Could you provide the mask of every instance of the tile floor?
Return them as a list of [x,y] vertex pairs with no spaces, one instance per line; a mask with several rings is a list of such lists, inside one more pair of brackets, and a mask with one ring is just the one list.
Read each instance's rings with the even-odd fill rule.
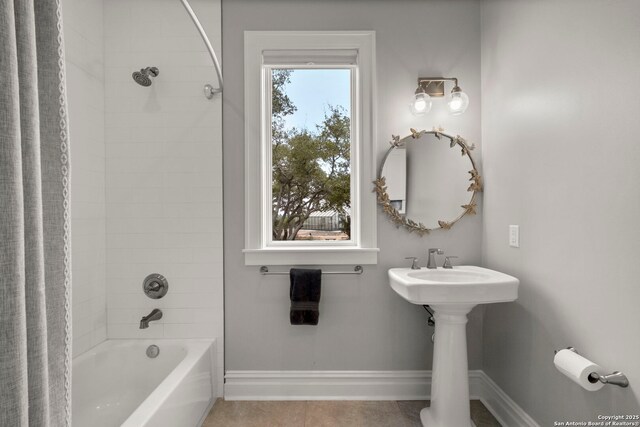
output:
[[[202,427],[361,427],[421,427],[419,411],[430,403],[426,401],[225,401],[218,398]],[[471,404],[471,416],[477,427],[501,427],[497,421],[480,401],[474,400]]]

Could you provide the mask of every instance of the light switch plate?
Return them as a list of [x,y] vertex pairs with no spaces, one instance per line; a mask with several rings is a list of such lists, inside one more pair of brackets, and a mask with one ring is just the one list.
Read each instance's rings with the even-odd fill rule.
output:
[[519,225],[510,225],[509,228],[509,245],[510,247],[519,248]]

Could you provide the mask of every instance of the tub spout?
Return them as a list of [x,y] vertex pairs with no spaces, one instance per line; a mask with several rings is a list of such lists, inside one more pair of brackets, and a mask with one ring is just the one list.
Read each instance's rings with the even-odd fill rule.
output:
[[149,327],[149,322],[151,321],[155,321],[161,319],[163,315],[162,311],[159,309],[154,309],[149,315],[142,317],[141,321],[140,322],[140,329],[145,329]]

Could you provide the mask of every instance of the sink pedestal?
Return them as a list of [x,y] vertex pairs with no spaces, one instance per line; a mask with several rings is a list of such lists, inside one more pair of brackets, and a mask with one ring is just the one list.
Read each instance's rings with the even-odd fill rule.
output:
[[429,427],[475,427],[470,418],[466,332],[467,315],[475,305],[492,303],[509,302],[517,299],[519,282],[517,278],[492,270],[475,266],[456,266],[449,269],[440,268],[434,269],[390,268],[388,272],[390,285],[393,290],[406,300],[414,304],[428,304],[433,308],[435,320],[435,332],[431,398],[431,407],[421,410],[421,420],[423,425]]
[[470,410],[466,332],[467,315],[475,305],[455,304],[445,304],[443,305],[429,305],[434,310],[435,326],[435,334],[430,407],[422,409],[420,415],[423,426],[430,427],[475,427],[470,418]]

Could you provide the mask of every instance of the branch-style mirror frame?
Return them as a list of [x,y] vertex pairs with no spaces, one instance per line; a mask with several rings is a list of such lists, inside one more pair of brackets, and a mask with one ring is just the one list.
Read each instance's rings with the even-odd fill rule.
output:
[[[482,179],[478,171],[473,158],[470,152],[475,148],[475,144],[469,145],[466,140],[458,135],[452,136],[444,132],[442,128],[435,128],[430,131],[422,130],[420,131],[410,128],[411,135],[401,139],[398,135],[392,135],[392,139],[389,143],[391,146],[383,158],[379,168],[377,178],[374,183],[378,203],[389,218],[398,227],[403,227],[410,232],[414,232],[421,236],[428,234],[432,231],[438,229],[448,230],[458,221],[467,214],[474,215],[477,207],[476,198],[477,194],[482,191]],[[469,203],[461,205],[462,213],[456,218],[450,221],[442,220],[437,220],[439,227],[435,228],[427,228],[423,223],[415,221],[402,214],[392,206],[387,190],[386,181],[382,173],[385,162],[391,151],[404,145],[407,138],[417,139],[428,134],[432,134],[438,139],[447,138],[450,142],[450,148],[460,147],[462,156],[467,156],[471,162],[472,169],[468,171],[470,175],[469,181],[471,181],[467,191],[472,193]]]

